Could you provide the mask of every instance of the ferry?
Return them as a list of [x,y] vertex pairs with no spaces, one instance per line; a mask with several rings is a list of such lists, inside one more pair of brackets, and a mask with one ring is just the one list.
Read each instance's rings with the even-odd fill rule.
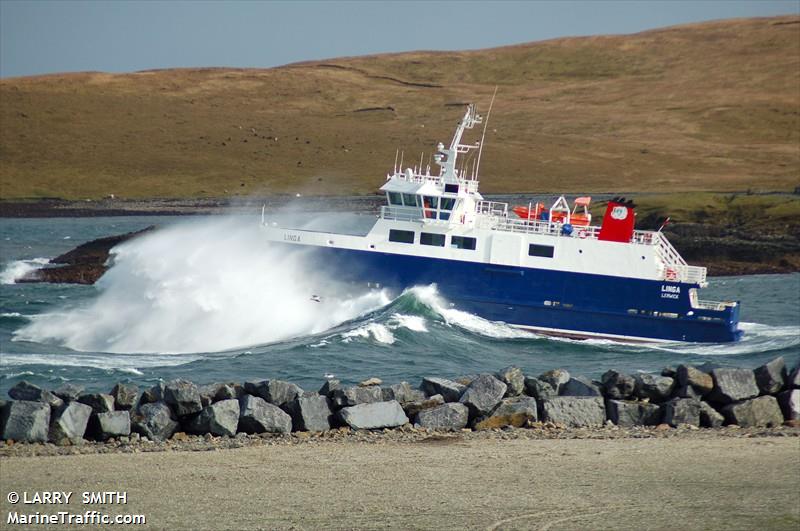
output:
[[576,199],[572,208],[563,195],[548,208],[541,203],[512,207],[507,203],[485,200],[479,192],[478,174],[486,127],[480,140],[470,143],[462,142],[463,134],[485,120],[470,103],[448,147],[439,142],[432,159],[439,169],[432,174],[430,165],[404,169],[396,154],[394,167],[381,188],[386,200],[372,228],[364,235],[293,229],[266,220],[262,209],[262,230],[270,242],[300,247],[318,254],[318,263],[336,271],[337,277],[369,287],[400,291],[414,286],[436,284],[438,291],[452,306],[493,321],[499,321],[540,334],[580,339],[598,338],[629,342],[736,342],[743,333],[738,327],[740,303],[701,301],[698,291],[707,286],[706,267],[689,266],[661,231],[635,230],[635,204],[618,197],[610,201],[599,225],[592,225],[589,196]]

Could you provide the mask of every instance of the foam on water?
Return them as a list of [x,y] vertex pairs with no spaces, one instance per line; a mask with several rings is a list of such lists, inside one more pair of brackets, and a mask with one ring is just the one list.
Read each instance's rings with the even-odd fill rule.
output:
[[[289,338],[318,333],[387,304],[389,300],[385,293],[376,291],[358,293],[317,272],[302,252],[289,253],[268,244],[249,220],[214,219],[188,222],[159,230],[116,247],[113,251],[114,266],[98,281],[98,296],[89,305],[67,308],[35,316],[31,323],[15,333],[15,340],[57,344],[77,351],[121,353],[182,353],[215,352],[285,340]],[[312,295],[319,296],[320,302],[311,299]]]
[[13,284],[30,272],[50,262],[48,258],[34,258],[34,259],[24,260],[16,260],[7,264],[0,274],[0,284]]

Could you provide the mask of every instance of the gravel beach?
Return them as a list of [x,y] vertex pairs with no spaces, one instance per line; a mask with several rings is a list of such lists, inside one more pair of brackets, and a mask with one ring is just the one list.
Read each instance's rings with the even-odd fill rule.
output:
[[[134,527],[157,529],[593,529],[797,529],[800,519],[800,430],[794,428],[701,430],[653,428],[558,429],[545,427],[469,433],[436,434],[423,431],[359,432],[336,431],[323,435],[199,437],[150,444],[89,444],[79,447],[27,444],[7,446],[0,451],[3,528],[9,511],[42,512],[99,510],[108,514],[145,514],[148,524]],[[7,492],[74,491],[70,506],[8,504]],[[125,491],[127,505],[82,505],[83,491]]]

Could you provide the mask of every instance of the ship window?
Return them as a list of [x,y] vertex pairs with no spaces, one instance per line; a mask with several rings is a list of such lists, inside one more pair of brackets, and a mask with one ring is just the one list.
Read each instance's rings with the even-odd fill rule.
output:
[[632,315],[636,315],[638,314],[638,310],[636,309],[629,309],[628,308],[627,313]]
[[413,194],[402,194],[403,201],[405,206],[410,207],[418,207],[417,196]]
[[554,255],[554,247],[552,246],[534,244],[530,244],[528,252],[529,256],[540,257],[545,257],[552,258]]
[[476,248],[476,239],[471,237],[451,236],[451,247],[460,249],[475,250]]
[[422,200],[422,204],[424,209],[424,217],[430,219],[436,219],[436,210],[438,206],[438,198],[429,196],[420,196]]
[[447,193],[452,193],[457,194],[459,190],[459,186],[456,184],[445,184],[444,192]]
[[404,243],[414,243],[414,231],[396,230],[393,229],[389,231],[389,241],[393,242]]
[[402,204],[401,194],[397,192],[388,192],[388,200],[390,205],[395,205],[402,206],[403,202]]
[[441,200],[440,209],[443,210],[452,210],[455,204],[456,199],[454,198],[446,198],[442,197]]
[[439,219],[441,220],[445,220],[445,221],[450,219],[451,212],[449,211],[440,211],[439,214]]
[[420,244],[425,245],[444,247],[445,245],[445,234],[440,234],[421,232],[420,239]]

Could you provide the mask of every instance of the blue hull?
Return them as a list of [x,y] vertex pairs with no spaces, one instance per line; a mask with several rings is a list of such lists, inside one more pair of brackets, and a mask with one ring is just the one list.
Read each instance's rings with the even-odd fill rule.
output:
[[556,271],[356,250],[299,246],[319,254],[319,263],[339,277],[349,281],[378,284],[389,289],[400,290],[417,285],[436,284],[440,293],[458,308],[488,319],[574,337],[608,336],[628,339],[699,342],[729,342],[738,340],[743,332],[737,329],[740,306],[726,307],[723,311],[691,309],[688,290],[698,285]]

